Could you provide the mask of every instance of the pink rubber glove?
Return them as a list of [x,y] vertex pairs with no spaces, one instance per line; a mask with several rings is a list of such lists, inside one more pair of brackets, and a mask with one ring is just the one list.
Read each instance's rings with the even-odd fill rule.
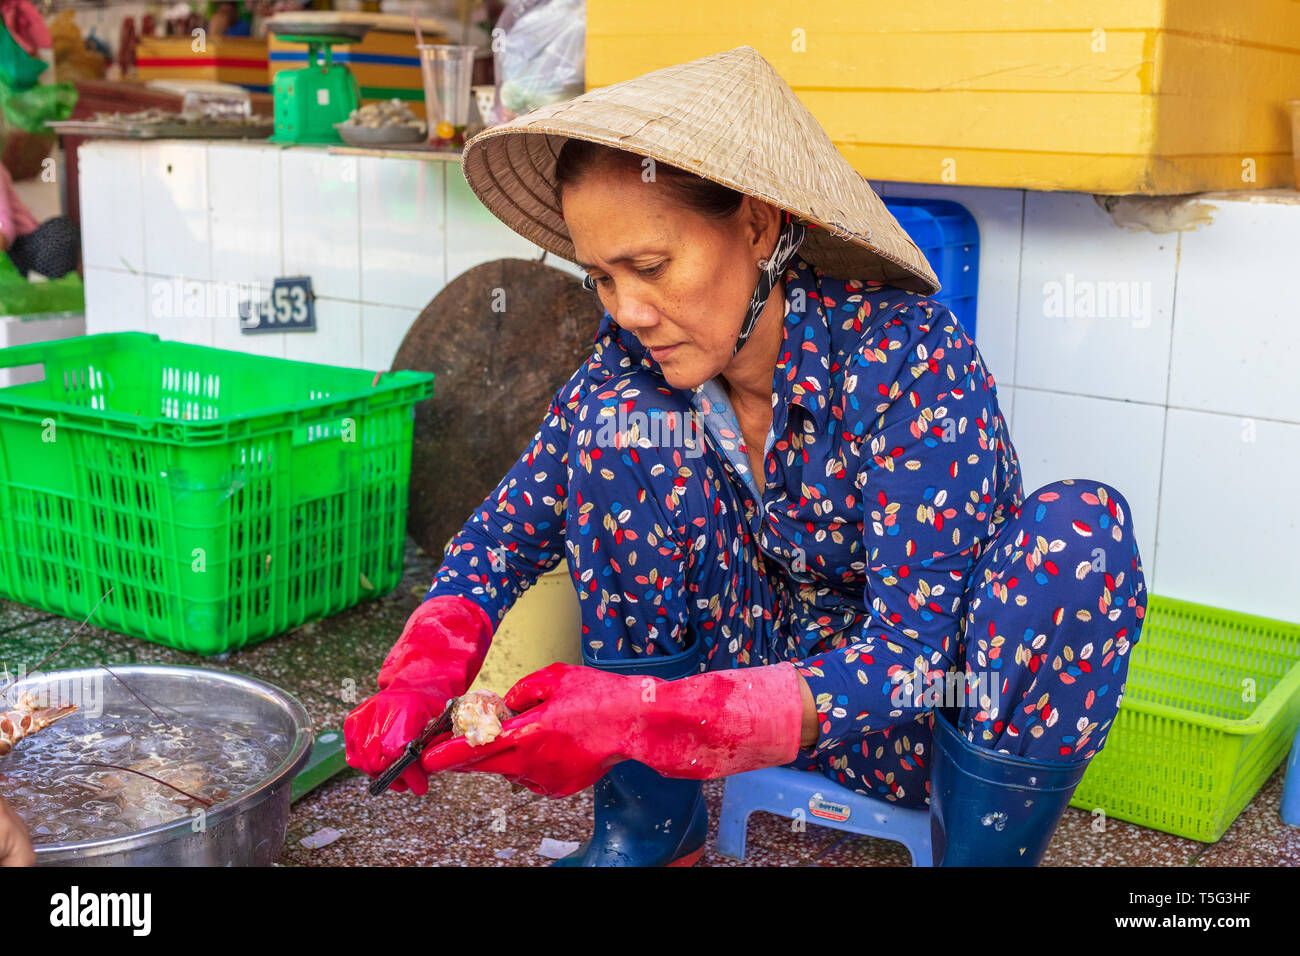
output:
[[[377,679],[381,692],[365,701],[346,718],[344,731],[347,764],[377,778],[400,756],[407,743],[422,732],[430,720],[440,715],[451,698],[465,694],[477,675],[494,634],[491,620],[482,608],[462,596],[440,596],[425,601],[410,617],[401,637],[387,656]],[[425,794],[428,788],[427,776],[418,763],[409,767],[390,789]]]
[[463,736],[438,743],[425,750],[421,763],[426,772],[449,770],[495,773],[548,797],[566,797],[595,783],[612,765],[631,758],[670,778],[710,779],[791,762],[799,749],[802,720],[802,699],[798,674],[791,663],[713,672],[673,681],[615,674],[588,667],[554,664],[520,680],[505,696],[506,705],[521,714],[502,723],[503,733],[489,744],[472,748]]

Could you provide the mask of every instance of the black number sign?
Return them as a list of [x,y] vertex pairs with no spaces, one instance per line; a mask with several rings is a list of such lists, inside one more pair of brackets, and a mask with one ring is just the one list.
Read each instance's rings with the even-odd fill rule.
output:
[[279,277],[274,280],[270,297],[261,303],[250,302],[241,306],[241,331],[248,334],[295,331],[313,331],[316,327],[311,276]]

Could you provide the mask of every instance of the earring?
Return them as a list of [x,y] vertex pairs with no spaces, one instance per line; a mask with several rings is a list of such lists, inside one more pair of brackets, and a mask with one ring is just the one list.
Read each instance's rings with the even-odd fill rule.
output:
[[757,261],[758,267],[762,270],[767,270],[770,260],[767,258],[762,258]]

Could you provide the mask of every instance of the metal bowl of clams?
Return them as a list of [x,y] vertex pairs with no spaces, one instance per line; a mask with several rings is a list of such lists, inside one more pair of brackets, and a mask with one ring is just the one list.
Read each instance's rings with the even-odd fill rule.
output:
[[311,722],[302,704],[283,690],[250,677],[199,667],[127,665],[46,672],[18,680],[4,692],[8,707],[16,700],[76,711],[24,737],[0,762],[0,790],[30,830],[39,866],[227,866],[270,865],[278,859],[285,841],[293,780],[307,762],[313,741]]
[[347,121],[335,124],[335,128],[347,145],[362,147],[378,147],[415,144],[426,140],[426,126],[403,101],[395,99],[367,104],[352,111]]

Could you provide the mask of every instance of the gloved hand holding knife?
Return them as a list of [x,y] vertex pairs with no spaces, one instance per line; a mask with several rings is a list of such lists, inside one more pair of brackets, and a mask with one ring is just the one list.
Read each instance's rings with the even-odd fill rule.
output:
[[793,761],[800,746],[805,706],[812,703],[793,664],[786,662],[773,665],[711,672],[672,681],[615,674],[589,667],[555,663],[520,680],[505,696],[505,704],[519,715],[502,722],[502,733],[493,741],[475,748],[462,736],[439,742],[425,750],[421,765],[427,773],[448,770],[495,773],[548,797],[566,797],[596,783],[613,765],[627,759],[639,761],[667,778],[712,779]]
[[705,673],[674,681],[619,675],[588,667],[553,664],[521,679],[506,695],[504,704],[519,715],[505,721],[495,741],[475,747],[464,736],[439,741],[450,715],[449,702],[464,694],[479,672],[492,635],[487,613],[465,598],[439,596],[416,610],[380,673],[381,692],[358,707],[345,722],[348,764],[378,778],[404,756],[409,743],[431,741],[419,763],[407,767],[391,788],[426,794],[428,773],[446,770],[498,773],[511,782],[552,797],[568,796],[594,784],[611,766],[627,759],[637,760],[669,778],[710,779],[793,761],[800,746],[809,701],[806,687],[791,663]]
[[[430,722],[445,714],[449,701],[464,694],[478,675],[492,638],[493,626],[486,612],[470,600],[457,596],[440,596],[425,601],[409,618],[403,633],[387,657],[377,679],[381,692],[362,703],[347,718],[344,725],[347,764],[377,778],[402,757],[406,746],[429,728]],[[422,795],[428,791],[427,774],[417,762],[406,769],[390,788]]]

